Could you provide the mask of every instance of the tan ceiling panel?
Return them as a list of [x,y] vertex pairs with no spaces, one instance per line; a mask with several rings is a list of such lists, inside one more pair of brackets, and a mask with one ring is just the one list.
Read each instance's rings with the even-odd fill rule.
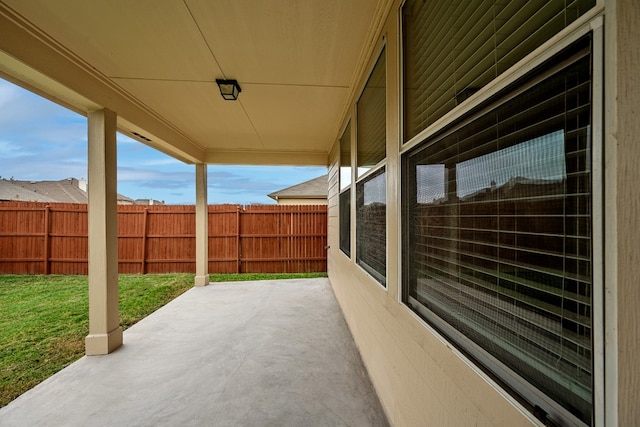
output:
[[[78,111],[89,111],[97,105],[113,109],[128,126],[125,130],[158,136],[157,144],[165,151],[195,162],[210,158],[225,162],[236,161],[237,153],[256,153],[253,161],[281,161],[282,152],[305,164],[325,161],[355,83],[372,49],[379,39],[380,23],[393,0],[27,0],[0,0],[0,15],[16,26],[11,32],[22,39],[9,45],[10,52],[26,61],[23,68],[4,60],[0,72],[55,99],[61,93],[79,105],[72,104]],[[222,100],[215,83],[218,77],[236,78],[242,87],[239,100],[232,102]],[[24,69],[29,66],[48,79],[26,79]],[[68,91],[77,92],[78,96],[70,97]]]
[[109,77],[119,77],[155,79],[212,81],[220,72],[188,10],[182,1],[164,0],[112,0],[104,1],[66,0],[62,2],[46,0],[3,0],[37,26],[43,29],[53,38]]
[[303,1],[281,0],[258,1],[254,0],[185,0],[227,78],[236,78],[242,83],[265,83],[334,86],[348,86],[361,51],[366,42],[365,37],[373,19],[377,1],[370,0],[313,0]]
[[171,123],[179,128],[200,144],[204,148],[245,149],[263,149],[262,144],[239,102],[227,101],[223,100],[215,83],[151,81],[116,79],[117,83],[125,89],[136,94],[139,100],[159,114],[172,119]]
[[332,124],[337,123],[341,104],[347,93],[347,88],[335,88],[303,86],[246,85],[239,97],[250,119],[261,136],[266,149],[281,150],[307,150],[328,152],[334,140]]

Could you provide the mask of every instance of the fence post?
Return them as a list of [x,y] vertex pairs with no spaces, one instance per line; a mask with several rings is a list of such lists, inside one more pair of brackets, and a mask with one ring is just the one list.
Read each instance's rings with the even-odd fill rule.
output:
[[146,251],[147,244],[148,224],[148,220],[149,208],[145,208],[143,212],[143,216],[142,237],[143,241],[142,242],[142,246],[141,269],[141,274],[146,274],[146,259],[147,249]]
[[236,214],[237,226],[236,244],[237,246],[237,273],[241,273],[242,268],[241,267],[241,208],[243,208],[239,205],[237,205],[237,216]]
[[44,234],[44,274],[49,276],[50,272],[50,211],[50,205],[47,204],[45,207],[45,214],[44,223],[45,227]]
[[[223,223],[224,233],[209,238],[224,238],[223,250],[224,256],[211,262],[224,262],[224,271],[242,273],[278,270],[287,271],[309,271],[312,267],[326,271],[327,217],[327,208],[293,207],[247,207],[237,204],[234,218],[233,205],[226,205],[220,211],[225,213],[225,220],[213,221],[219,210],[209,210],[211,227],[218,222]],[[3,228],[7,222],[23,221],[20,212],[27,211],[40,221],[31,221],[25,234],[11,231],[4,228],[0,230],[3,239],[12,238],[17,242],[10,245],[0,245],[0,274],[10,271],[23,274],[47,274],[85,274],[86,262],[80,257],[85,253],[87,233],[73,224],[87,221],[87,209],[73,205],[39,203],[8,204],[0,203],[0,213],[19,212],[10,216],[17,219],[1,220]],[[140,274],[149,274],[148,266],[154,272],[184,271],[184,263],[193,263],[193,259],[181,258],[181,254],[190,249],[188,237],[193,237],[184,232],[186,223],[190,226],[193,210],[179,207],[163,209],[141,206],[136,210],[119,209],[120,219],[125,212],[122,230],[122,255],[128,258],[121,260],[133,272],[137,269]],[[21,258],[10,250],[19,245],[27,245],[28,254]],[[153,214],[155,219],[153,228],[150,220]],[[232,230],[235,220],[236,231]],[[156,228],[156,222],[163,224]],[[272,227],[277,227],[275,234]]]

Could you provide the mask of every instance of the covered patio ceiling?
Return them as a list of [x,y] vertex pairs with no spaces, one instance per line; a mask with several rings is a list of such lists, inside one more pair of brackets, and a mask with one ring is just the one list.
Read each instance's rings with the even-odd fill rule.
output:
[[[328,153],[336,138],[351,95],[358,87],[358,77],[367,63],[391,4],[391,0],[118,0],[100,1],[0,0],[0,76],[83,114],[105,107],[118,114],[118,130],[142,142],[188,163],[326,165]],[[236,78],[242,88],[238,101],[223,101],[215,82],[216,78]]]

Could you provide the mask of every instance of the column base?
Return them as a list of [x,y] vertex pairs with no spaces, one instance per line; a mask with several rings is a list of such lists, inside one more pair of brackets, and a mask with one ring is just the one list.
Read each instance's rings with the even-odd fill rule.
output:
[[98,355],[105,355],[111,353],[122,345],[123,341],[123,331],[121,326],[106,334],[89,334],[85,340],[85,353],[87,356]]
[[195,276],[195,286],[199,287],[202,286],[207,286],[209,283],[209,274],[202,276]]

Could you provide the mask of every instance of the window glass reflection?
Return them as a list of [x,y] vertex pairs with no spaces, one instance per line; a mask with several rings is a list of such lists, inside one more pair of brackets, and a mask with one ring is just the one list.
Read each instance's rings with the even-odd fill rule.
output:
[[562,181],[566,176],[564,145],[564,133],[561,129],[555,132],[507,148],[462,162],[456,165],[456,183],[457,197],[461,199],[489,189],[496,189],[504,186],[525,185],[533,185],[537,184]]
[[386,191],[385,174],[381,174],[376,176],[370,180],[364,182],[363,204],[366,206],[374,204],[381,204],[386,205]]
[[385,169],[381,168],[358,182],[356,188],[356,262],[373,277],[384,286],[386,286],[386,186]]
[[417,203],[424,204],[436,203],[444,200],[446,192],[445,187],[445,174],[446,172],[445,165],[439,164],[432,165],[417,165],[416,168],[417,194]]

